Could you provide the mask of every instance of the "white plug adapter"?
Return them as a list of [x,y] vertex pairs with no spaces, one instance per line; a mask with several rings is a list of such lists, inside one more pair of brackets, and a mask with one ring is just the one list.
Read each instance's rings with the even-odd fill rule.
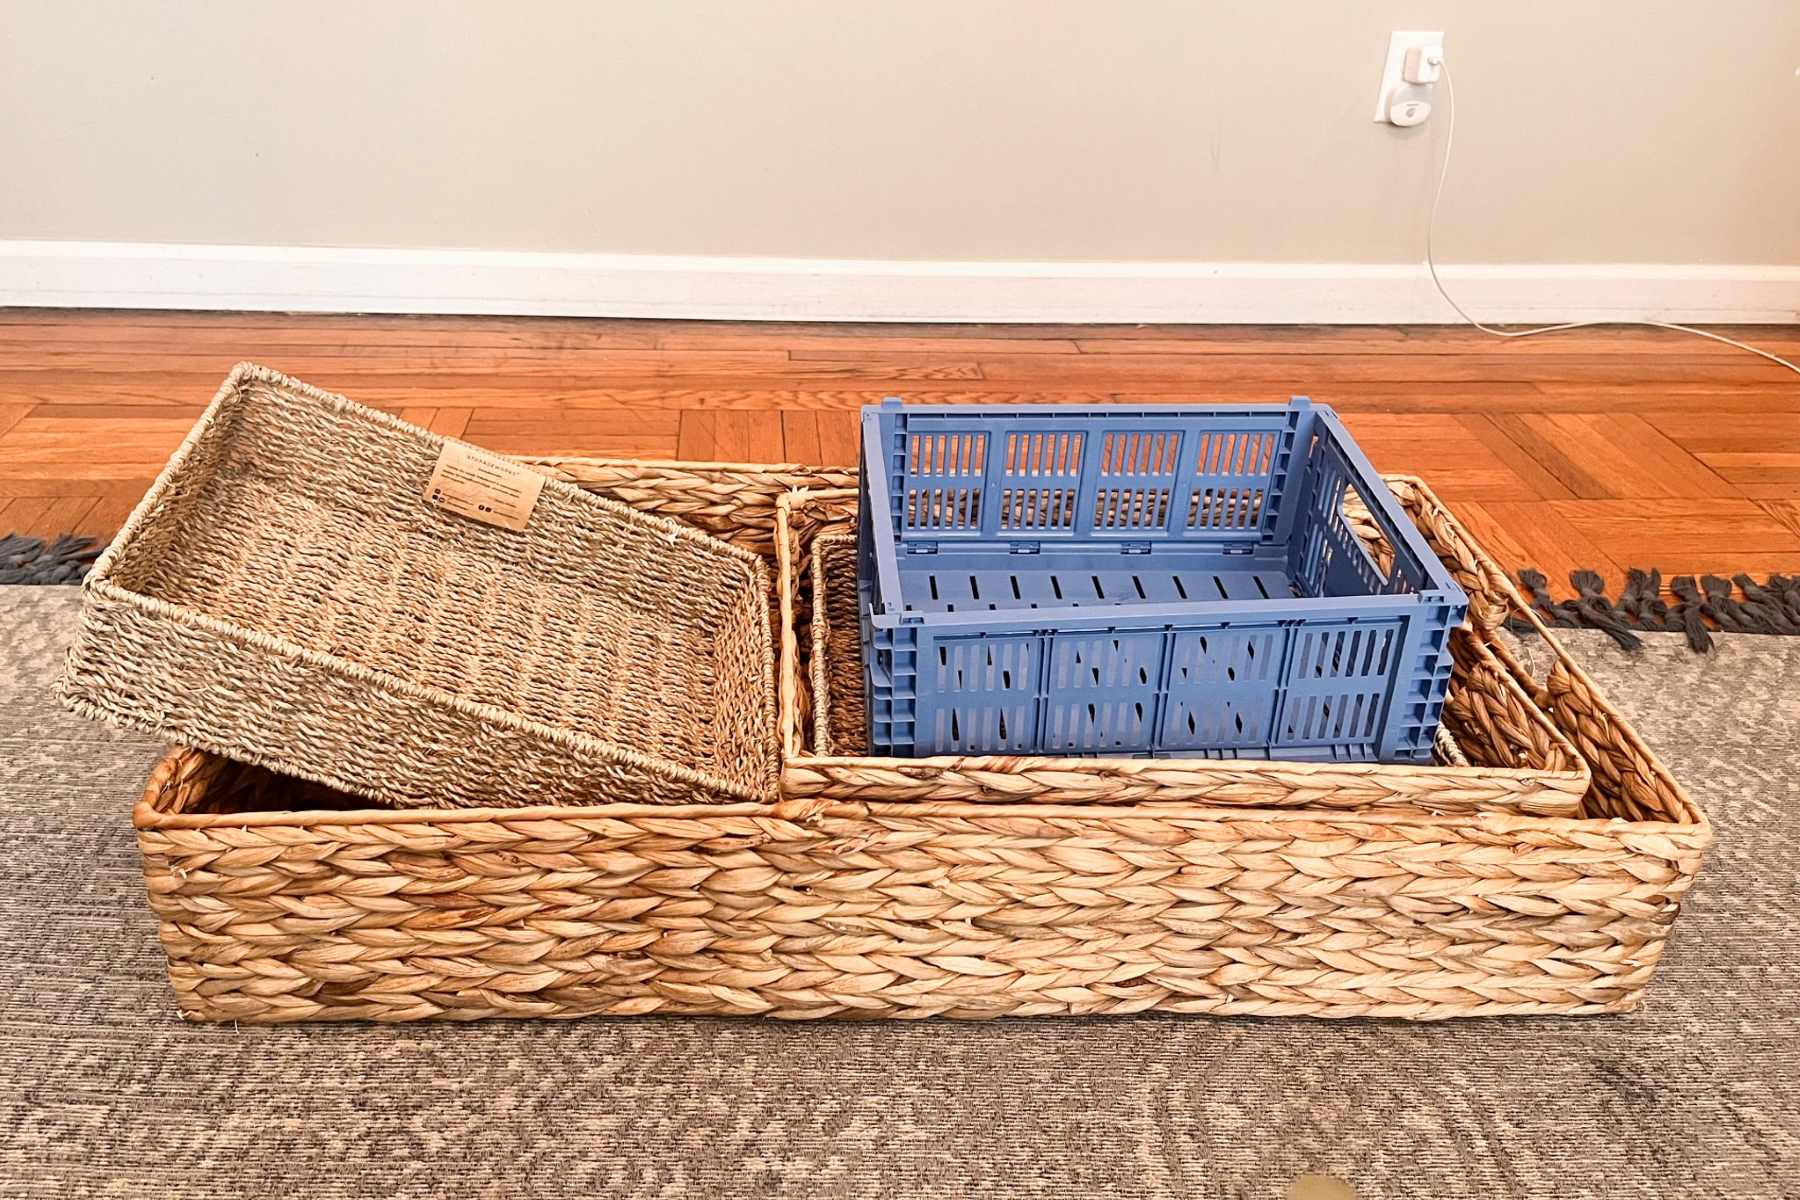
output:
[[1433,84],[1440,78],[1443,60],[1443,47],[1439,45],[1410,47],[1406,50],[1401,73],[1403,80],[1411,84]]

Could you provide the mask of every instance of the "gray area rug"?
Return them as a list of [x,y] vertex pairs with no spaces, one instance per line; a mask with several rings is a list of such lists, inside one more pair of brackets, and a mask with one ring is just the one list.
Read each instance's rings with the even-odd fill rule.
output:
[[1799,799],[1794,776],[1800,742],[1800,639],[1723,635],[1713,656],[1691,654],[1680,634],[1651,634],[1633,659],[1593,632],[1567,638],[1715,818],[1719,838],[1642,1012],[1621,1018],[1501,1019],[1424,1026],[1151,1016],[1088,1021],[826,1025],[674,1018],[464,1026],[235,1028],[178,1021],[143,894],[129,811],[156,747],[68,717],[45,694],[76,613],[72,588],[0,588],[0,1011],[0,1193],[10,1196],[707,1196],[1282,1197],[1303,1172],[1349,1179],[1362,1197],[1800,1197]]

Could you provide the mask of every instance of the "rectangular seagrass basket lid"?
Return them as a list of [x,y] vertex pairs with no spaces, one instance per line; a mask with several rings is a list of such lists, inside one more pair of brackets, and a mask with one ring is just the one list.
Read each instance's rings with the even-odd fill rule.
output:
[[[791,494],[777,502],[778,584],[783,620],[780,657],[784,795],[872,801],[1003,801],[1032,798],[1112,804],[1171,801],[1225,805],[1334,808],[1413,807],[1438,812],[1490,810],[1573,817],[1591,781],[1586,764],[1469,627],[1451,630],[1453,676],[1442,722],[1470,761],[1439,766],[1234,760],[978,755],[898,758],[867,755],[861,727],[860,653],[853,532],[855,492],[835,489]],[[1429,534],[1430,520],[1411,491],[1409,512]]]
[[550,478],[520,531],[465,517],[431,502],[426,491],[447,440],[258,366],[239,366],[86,580],[81,626],[60,687],[77,712],[400,807],[613,802],[682,803],[769,799],[778,774],[767,563],[755,553]]
[[[841,802],[813,796],[760,804],[653,806],[631,804],[394,812],[204,753],[178,749],[158,767],[135,814],[149,897],[183,1014],[196,1019],[257,1021],[458,1019],[692,1013],[790,1018],[1093,1015],[1144,1011],[1426,1019],[1482,1015],[1619,1013],[1639,1006],[1713,836],[1705,818],[1650,750],[1559,646],[1547,678],[1534,678],[1495,634],[1508,616],[1542,630],[1506,581],[1422,485],[1390,481],[1430,522],[1430,536],[1471,596],[1470,629],[1592,768],[1592,785],[1574,818],[1485,810],[1444,813],[1150,803]],[[696,522],[714,534],[772,555],[774,500],[787,486],[845,487],[843,472],[749,465],[635,464],[541,459],[552,476]]]

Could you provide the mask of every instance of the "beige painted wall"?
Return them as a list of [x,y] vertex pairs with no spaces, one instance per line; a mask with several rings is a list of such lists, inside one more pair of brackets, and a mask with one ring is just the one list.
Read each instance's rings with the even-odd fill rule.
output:
[[1430,183],[1445,123],[1400,132],[1369,120],[1389,30],[1444,28],[1463,107],[1438,256],[1450,262],[1800,263],[1800,5],[1793,0],[1535,0],[1165,3],[766,0],[740,3],[195,2],[100,4],[0,0],[0,238],[514,249],[909,259],[1417,262]]

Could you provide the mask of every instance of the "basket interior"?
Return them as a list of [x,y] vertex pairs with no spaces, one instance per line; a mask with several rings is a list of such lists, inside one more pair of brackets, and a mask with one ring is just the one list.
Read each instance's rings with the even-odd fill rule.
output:
[[[811,635],[808,671],[811,688],[813,752],[822,755],[859,756],[868,754],[865,696],[860,673],[861,650],[857,603],[857,549],[855,533],[843,529],[819,534],[812,542],[811,577]],[[1453,713],[1447,713],[1444,728],[1449,732],[1457,754],[1445,758],[1451,764],[1504,768],[1564,769],[1568,764],[1546,761],[1529,739],[1504,742],[1505,731],[1478,733],[1460,726]],[[1459,674],[1474,669],[1479,650],[1468,631],[1458,630],[1450,641]]]
[[204,814],[217,815],[263,812],[332,811],[367,812],[372,808],[370,801],[320,784],[287,776],[259,767],[193,749],[178,749],[160,765],[143,799],[159,814],[167,816]]
[[502,709],[536,725],[569,732],[758,789],[772,770],[772,681],[763,572],[749,553],[674,532],[674,524],[547,487],[525,532],[496,528],[437,509],[423,498],[442,441],[346,403],[253,377],[217,410],[161,499],[111,564],[112,583],[186,610],[406,682]]

